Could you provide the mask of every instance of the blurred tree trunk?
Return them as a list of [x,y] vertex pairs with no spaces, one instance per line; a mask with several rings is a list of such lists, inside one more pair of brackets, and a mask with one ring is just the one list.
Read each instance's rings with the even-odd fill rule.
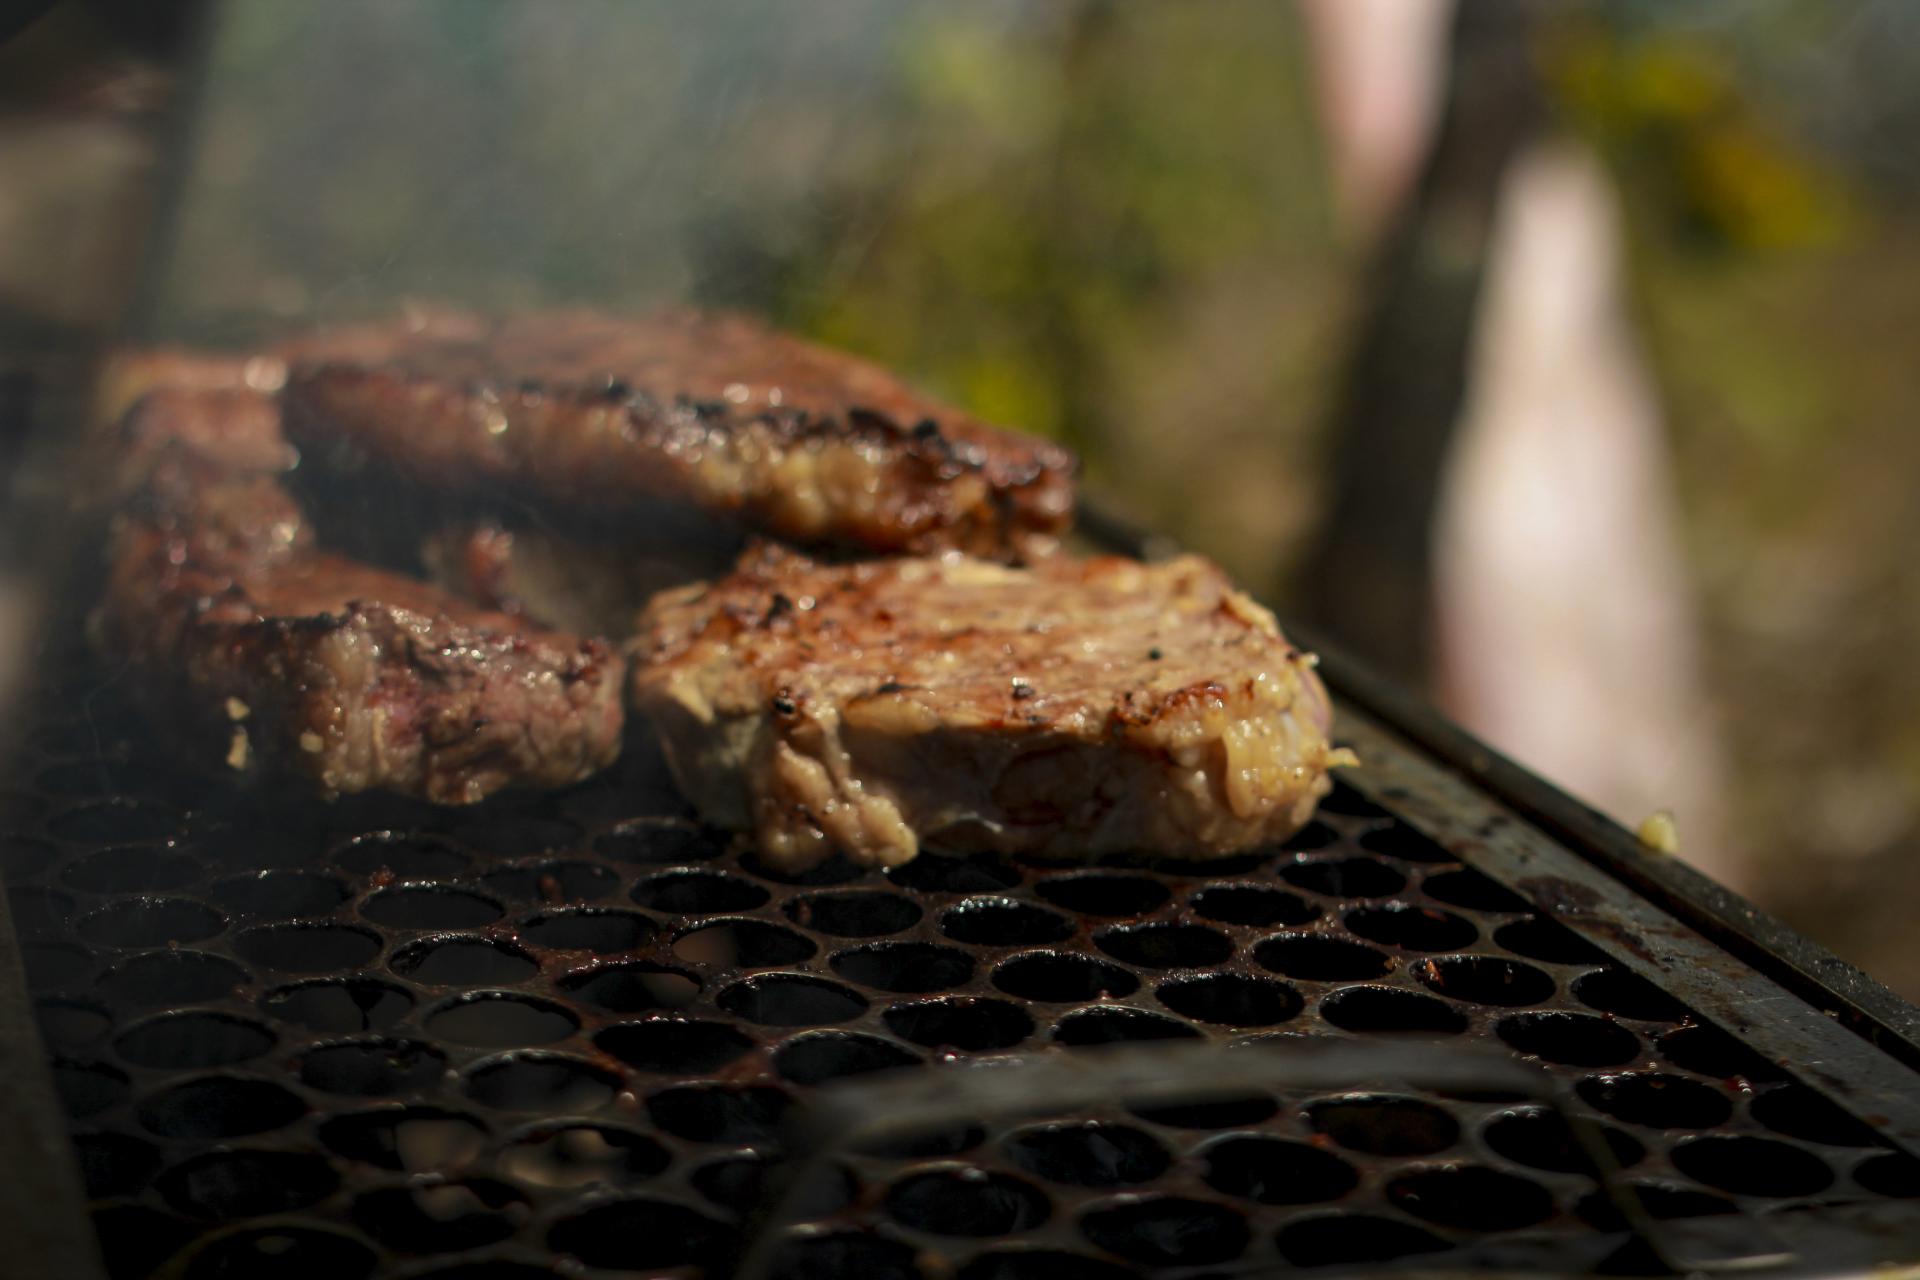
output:
[[1439,123],[1417,184],[1378,247],[1365,307],[1329,424],[1328,500],[1321,529],[1297,582],[1295,613],[1404,682],[1424,686],[1430,669],[1433,623],[1431,539],[1442,467],[1465,394],[1473,328],[1503,174],[1542,120],[1541,94],[1530,56],[1528,0],[1472,0],[1457,7],[1450,39],[1447,82]]

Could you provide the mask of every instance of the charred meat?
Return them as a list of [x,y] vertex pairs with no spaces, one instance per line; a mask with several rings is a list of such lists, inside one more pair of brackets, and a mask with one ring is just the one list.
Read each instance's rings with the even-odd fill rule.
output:
[[681,786],[713,822],[753,832],[763,856],[779,866],[804,869],[839,848],[860,863],[890,865],[914,857],[923,841],[1053,855],[1143,851],[1198,857],[1228,854],[1284,838],[1304,823],[1329,785],[1328,768],[1349,758],[1327,742],[1329,704],[1309,656],[1288,644],[1269,613],[1235,590],[1218,568],[1194,556],[1151,565],[1117,558],[1050,559],[1024,570],[955,555],[827,566],[767,545],[751,549],[728,579],[663,593],[646,609],[635,645],[634,703],[653,720]]
[[510,316],[476,330],[454,324],[355,330],[352,341],[287,349],[292,366],[284,394],[289,432],[303,452],[349,474],[376,469],[449,490],[495,493],[559,516],[584,510],[647,519],[678,509],[797,542],[867,552],[961,550],[991,558],[1016,559],[1050,549],[1071,518],[1073,463],[1064,450],[987,425],[920,393],[876,365],[765,328],[741,317],[684,312],[625,319],[587,311]]

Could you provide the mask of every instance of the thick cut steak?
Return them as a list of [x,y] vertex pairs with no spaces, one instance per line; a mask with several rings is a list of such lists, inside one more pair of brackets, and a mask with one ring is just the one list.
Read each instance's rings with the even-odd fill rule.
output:
[[712,821],[753,831],[763,856],[782,867],[805,868],[838,847],[860,863],[891,865],[913,857],[923,841],[1056,855],[1141,851],[1196,857],[1224,855],[1284,838],[1305,822],[1328,785],[1328,768],[1350,758],[1328,744],[1329,703],[1309,656],[1288,644],[1268,612],[1234,589],[1219,568],[1194,556],[1151,565],[1117,558],[1048,559],[1024,570],[955,555],[826,566],[768,545],[750,549],[728,579],[662,593],[645,611],[634,647],[635,708],[651,718],[683,788]]

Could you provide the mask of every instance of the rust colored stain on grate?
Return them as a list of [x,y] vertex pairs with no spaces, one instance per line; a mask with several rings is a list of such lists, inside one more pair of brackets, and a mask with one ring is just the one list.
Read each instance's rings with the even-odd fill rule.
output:
[[[1561,1076],[1596,1120],[1651,1217],[1664,1220],[1920,1195],[1920,1167],[1821,1095],[1370,801],[1343,787],[1289,846],[1216,865],[1065,865],[931,854],[886,875],[832,863],[802,877],[778,875],[691,821],[654,761],[633,752],[616,775],[555,796],[509,797],[468,812],[365,799],[329,806],[177,773],[138,722],[88,717],[34,730],[0,864],[102,1243],[114,1274],[327,1276],[535,1277],[560,1255],[595,1271],[695,1271],[724,1261],[765,1188],[784,1119],[818,1087],[879,1070],[963,1071],[993,1057],[1171,1040],[1410,1035],[1504,1048]],[[1072,1115],[983,1119],[854,1156],[808,1185],[777,1275],[1105,1277],[1145,1268],[1426,1261],[1497,1238],[1550,1239],[1561,1257],[1596,1266],[1626,1238],[1559,1114],[1508,1095],[1379,1090],[1357,1081],[1351,1090],[1136,1108],[1101,1100]]]

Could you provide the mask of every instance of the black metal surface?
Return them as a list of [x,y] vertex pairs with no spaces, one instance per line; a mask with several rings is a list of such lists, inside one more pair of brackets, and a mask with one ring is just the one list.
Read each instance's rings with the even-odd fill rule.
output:
[[[130,712],[110,670],[58,672],[14,785],[21,828],[3,845],[10,901],[112,1274],[129,1275],[535,1275],[566,1256],[586,1275],[721,1268],[736,1252],[789,1119],[836,1081],[886,1067],[957,1082],[1095,1044],[1199,1038],[1262,1050],[1420,1035],[1534,1061],[1622,1151],[1625,1181],[1692,1257],[1727,1258],[1780,1246],[1801,1268],[1920,1258],[1905,1197],[1920,1193],[1920,1163],[1895,1148],[1919,1134],[1909,1070],[1515,817],[1350,704],[1340,724],[1368,762],[1290,846],[1215,866],[1077,866],[929,855],[886,876],[832,865],[793,883],[694,825],[643,748],[609,777],[566,792],[452,811],[381,800],[324,805],[179,772]],[[1355,1264],[1656,1268],[1547,1113],[1510,1089],[1438,1092],[1395,1080],[1385,1054],[1376,1077],[1278,1090],[1214,1112],[1129,1106],[1110,1094],[1052,1116],[993,1117],[911,1157],[856,1154],[805,1180],[810,1223],[782,1237],[771,1275],[1016,1275]],[[1709,1216],[1736,1214],[1740,1232],[1714,1234]]]

